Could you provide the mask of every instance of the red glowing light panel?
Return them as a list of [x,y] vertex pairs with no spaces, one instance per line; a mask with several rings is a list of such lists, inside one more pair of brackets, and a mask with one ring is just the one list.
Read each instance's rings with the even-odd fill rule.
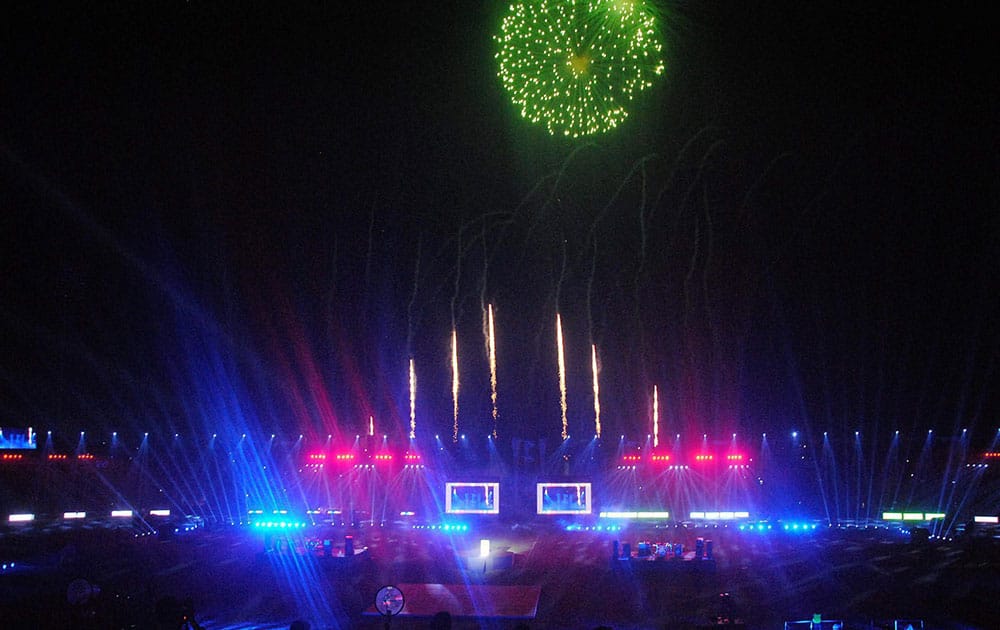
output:
[[695,456],[695,462],[709,462],[714,460],[714,456],[710,454],[699,454]]
[[984,454],[984,458],[993,459],[1000,458],[1000,452],[985,452]]
[[403,458],[408,462],[418,462],[422,459],[420,455],[416,454],[407,453]]
[[377,454],[372,458],[378,462],[382,462],[391,461],[394,457],[390,454]]
[[11,461],[18,461],[23,459],[23,454],[15,454],[7,453],[2,455],[2,461],[8,462]]
[[641,457],[637,455],[626,455],[622,457],[622,461],[626,463],[636,463],[640,461]]
[[313,453],[308,456],[309,462],[323,462],[327,459],[327,455],[324,453]]
[[343,462],[346,461],[351,461],[355,458],[354,454],[348,453],[344,454],[336,454],[336,460]]
[[76,460],[90,461],[94,460],[94,455],[87,453],[84,453],[76,455]]
[[445,512],[451,514],[499,514],[499,482],[447,482],[445,490]]
[[65,454],[57,454],[53,453],[48,455],[47,458],[50,461],[54,461],[65,460],[69,457]]
[[664,463],[669,462],[671,456],[667,455],[653,455],[651,458],[652,461],[656,463]]
[[727,456],[727,460],[731,462],[743,461],[744,457],[742,454],[730,454],[728,455]]

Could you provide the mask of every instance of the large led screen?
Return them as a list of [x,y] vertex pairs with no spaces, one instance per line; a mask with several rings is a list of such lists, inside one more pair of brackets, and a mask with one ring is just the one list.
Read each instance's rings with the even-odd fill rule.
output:
[[537,494],[537,514],[590,514],[592,510],[592,500],[591,483],[540,483],[536,484]]
[[445,512],[451,514],[499,514],[499,482],[446,482]]
[[37,442],[36,435],[30,427],[26,429],[5,427],[0,427],[0,450],[7,449],[37,449]]

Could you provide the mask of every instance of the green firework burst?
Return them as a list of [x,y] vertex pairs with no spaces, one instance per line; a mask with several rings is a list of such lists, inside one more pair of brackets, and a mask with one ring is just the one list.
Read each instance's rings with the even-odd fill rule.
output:
[[652,85],[653,80],[664,72],[662,45],[657,35],[656,20],[644,0],[526,0],[512,3],[495,39],[498,45],[499,77],[524,118],[544,125],[550,133],[574,137],[603,133],[614,128],[628,116],[628,108],[637,94]]

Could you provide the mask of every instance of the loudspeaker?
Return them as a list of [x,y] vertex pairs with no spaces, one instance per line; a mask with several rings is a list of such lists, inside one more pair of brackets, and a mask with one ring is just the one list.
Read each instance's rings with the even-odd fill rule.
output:
[[353,536],[346,534],[344,542],[344,554],[345,558],[353,557],[354,553]]
[[631,559],[631,547],[630,543],[624,543],[622,546],[622,554],[623,558],[627,559]]

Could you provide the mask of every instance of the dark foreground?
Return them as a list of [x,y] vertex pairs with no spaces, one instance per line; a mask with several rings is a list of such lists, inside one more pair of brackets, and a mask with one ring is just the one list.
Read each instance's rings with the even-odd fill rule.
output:
[[[312,628],[384,628],[384,620],[369,614],[375,592],[384,584],[424,583],[539,586],[537,615],[531,619],[453,619],[452,628],[597,628],[701,628],[734,621],[749,628],[783,628],[783,621],[809,619],[815,613],[845,622],[845,628],[866,628],[899,618],[923,619],[929,628],[1000,628],[1000,547],[989,539],[917,544],[904,539],[863,531],[822,531],[804,536],[761,535],[728,529],[635,529],[614,533],[494,525],[456,534],[393,527],[329,530],[324,534],[339,543],[347,532],[369,550],[349,561],[300,553],[296,548],[266,551],[263,535],[242,526],[197,531],[166,539],[104,529],[9,535],[0,538],[0,560],[17,564],[0,575],[0,628],[177,628],[176,611],[163,608],[167,597],[190,601],[196,619],[205,629],[286,628],[295,620],[306,620]],[[630,542],[634,551],[639,540],[682,542],[690,550],[697,536],[714,539],[713,561],[611,561],[612,540]],[[467,559],[478,554],[480,538],[489,538],[502,566],[491,570]],[[69,585],[80,578],[101,589],[99,595],[70,595],[87,603],[68,602]],[[430,618],[399,617],[392,619],[392,629],[433,628]]]

